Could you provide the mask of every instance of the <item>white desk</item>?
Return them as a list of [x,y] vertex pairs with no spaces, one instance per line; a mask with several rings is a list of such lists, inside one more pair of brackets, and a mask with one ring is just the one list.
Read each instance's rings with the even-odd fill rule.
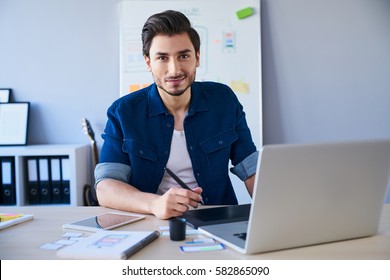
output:
[[[183,245],[185,241],[177,242],[170,241],[169,236],[162,236],[130,258],[143,260],[158,259],[174,259],[178,260],[195,259],[203,260],[212,259],[218,260],[233,259],[264,259],[268,260],[279,259],[287,260],[292,259],[305,260],[309,259],[330,260],[348,259],[352,260],[357,259],[375,259],[390,260],[390,204],[386,204],[382,216],[379,231],[377,235],[370,237],[293,249],[254,255],[243,255],[229,248],[219,251],[196,253],[184,253],[180,251],[179,246]],[[21,207],[0,207],[0,212],[13,213],[31,213],[35,215],[35,219],[0,231],[0,260],[34,259],[38,260],[57,259],[56,252],[38,248],[43,244],[55,242],[60,239],[64,232],[62,228],[63,224],[112,210],[101,207],[40,206],[25,206]],[[153,216],[147,216],[145,220],[119,228],[118,230],[147,230],[157,229],[162,225],[167,225],[168,221],[158,219]],[[197,237],[205,236],[187,236],[187,241]]]

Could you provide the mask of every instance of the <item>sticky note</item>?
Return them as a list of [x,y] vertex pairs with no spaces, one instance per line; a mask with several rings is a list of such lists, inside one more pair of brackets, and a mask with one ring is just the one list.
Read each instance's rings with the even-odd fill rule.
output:
[[237,11],[236,14],[238,19],[243,19],[248,17],[254,14],[254,12],[253,8],[249,7],[242,9]]
[[131,93],[136,91],[140,89],[140,85],[138,84],[131,84],[129,87],[129,92]]
[[44,244],[39,247],[40,249],[51,250],[57,250],[65,245],[59,244],[47,243],[45,244]]
[[207,245],[193,246],[180,246],[180,249],[184,252],[201,252],[212,251],[221,250],[225,249],[224,245],[220,243],[216,244]]
[[215,240],[212,238],[198,238],[196,239],[191,240],[193,241],[184,242],[187,244],[208,244],[215,243]]
[[243,93],[248,94],[249,92],[249,84],[242,81],[236,81],[232,80],[230,84],[230,85],[234,92],[239,93]]
[[22,216],[22,214],[10,214],[4,213],[6,214],[0,214],[0,222],[3,222],[11,220],[18,218]]

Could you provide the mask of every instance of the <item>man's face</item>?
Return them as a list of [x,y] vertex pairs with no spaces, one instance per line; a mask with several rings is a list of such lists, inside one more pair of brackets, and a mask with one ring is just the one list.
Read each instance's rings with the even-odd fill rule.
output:
[[150,48],[150,58],[145,56],[145,60],[148,68],[152,73],[154,81],[159,89],[160,94],[166,93],[173,96],[179,96],[188,90],[195,79],[196,73],[196,69],[199,65],[199,53],[195,53],[195,50],[187,33],[171,36],[163,35],[158,35],[154,37]]

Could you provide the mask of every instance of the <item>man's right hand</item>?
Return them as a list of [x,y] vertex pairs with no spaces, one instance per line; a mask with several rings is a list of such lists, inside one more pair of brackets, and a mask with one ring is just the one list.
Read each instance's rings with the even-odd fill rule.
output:
[[199,187],[194,188],[192,191],[184,189],[180,187],[173,187],[161,196],[154,199],[151,203],[151,212],[157,217],[161,219],[168,219],[174,217],[180,216],[184,213],[189,210],[190,207],[197,208],[201,199],[201,195],[202,189]]

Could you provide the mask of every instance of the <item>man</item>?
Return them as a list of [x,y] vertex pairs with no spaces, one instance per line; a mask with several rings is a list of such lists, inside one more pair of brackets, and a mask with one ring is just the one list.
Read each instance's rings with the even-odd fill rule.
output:
[[[204,204],[238,204],[229,176],[228,164],[230,159],[234,167],[231,171],[244,181],[250,195],[252,194],[258,153],[252,140],[242,107],[237,98],[230,88],[222,84],[210,82],[195,82],[196,69],[200,64],[200,39],[198,34],[191,26],[190,22],[182,13],[174,11],[166,11],[151,16],[144,25],[142,32],[143,53],[147,68],[153,76],[154,84],[115,101],[108,110],[108,120],[103,136],[104,141],[101,152],[100,161],[95,170],[96,190],[100,205],[121,210],[154,214],[157,218],[166,219],[182,215],[191,207],[197,208],[203,198]],[[166,167],[170,169],[193,190],[184,189],[165,171]]]

